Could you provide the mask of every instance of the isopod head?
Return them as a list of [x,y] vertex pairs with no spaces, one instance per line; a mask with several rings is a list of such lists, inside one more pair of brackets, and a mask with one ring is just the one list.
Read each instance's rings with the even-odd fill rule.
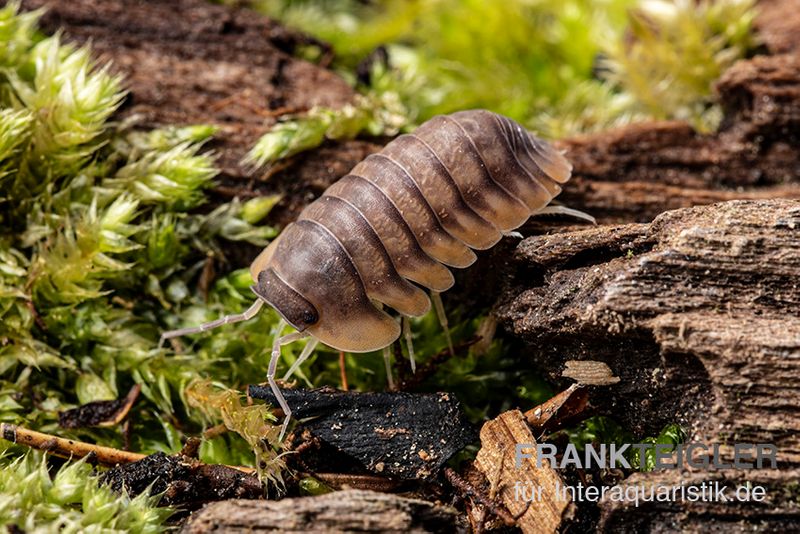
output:
[[251,273],[256,282],[252,289],[260,298],[269,304],[291,325],[299,331],[306,333],[334,349],[352,352],[370,352],[390,345],[400,334],[400,326],[391,316],[376,307],[366,295],[361,280],[341,246],[323,227],[309,221],[299,221],[288,226],[256,259],[251,266]]

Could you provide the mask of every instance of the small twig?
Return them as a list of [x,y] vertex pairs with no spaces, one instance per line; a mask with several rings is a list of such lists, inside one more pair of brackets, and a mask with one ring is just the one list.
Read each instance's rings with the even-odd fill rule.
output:
[[2,423],[0,427],[0,434],[3,439],[39,450],[64,458],[83,458],[91,454],[96,462],[105,466],[112,466],[134,462],[144,459],[146,455],[67,439],[26,429],[12,424]]
[[503,521],[506,526],[514,526],[516,521],[509,511],[495,503],[484,495],[467,481],[460,477],[455,471],[448,467],[444,469],[444,476],[452,486],[464,496],[472,498],[484,506],[493,514]]
[[349,391],[348,383],[347,379],[345,363],[345,354],[342,350],[339,353],[339,362],[341,381],[343,391]]
[[[68,439],[23,428],[16,425],[5,423],[0,423],[0,438],[63,458],[72,459],[78,459],[88,457],[92,463],[108,467],[136,462],[144,459],[148,455]],[[235,466],[220,464],[224,467],[231,468],[251,475],[257,471],[253,468],[244,466]],[[202,464],[212,466],[213,464]]]

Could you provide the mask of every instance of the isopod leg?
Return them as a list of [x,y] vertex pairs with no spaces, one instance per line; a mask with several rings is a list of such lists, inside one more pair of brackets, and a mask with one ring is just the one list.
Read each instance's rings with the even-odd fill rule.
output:
[[406,342],[412,373],[416,372],[415,356],[412,339],[412,334],[410,324],[410,318],[405,316],[402,319],[402,329],[404,337]]
[[296,340],[301,339],[307,335],[300,332],[296,332],[279,337],[276,335],[273,345],[268,368],[267,379],[271,389],[278,403],[285,415],[278,441],[282,442],[290,420],[292,412],[287,403],[275,380],[275,375],[279,358],[281,354],[281,347]]
[[394,391],[395,387],[391,366],[391,346],[387,346],[383,348],[383,356],[388,384],[389,390]]
[[454,350],[447,319],[442,301],[439,292],[435,292],[431,291],[431,298],[439,321],[444,331],[446,338],[450,355],[454,357]]
[[199,333],[224,325],[249,320],[257,314],[263,305],[262,299],[257,299],[247,310],[239,314],[228,315],[216,320],[202,324],[198,326],[184,328],[163,332],[160,337],[159,348],[163,345],[164,341],[171,338],[192,334]]
[[318,344],[318,340],[311,338],[306,344],[303,350],[299,356],[286,373],[283,378],[283,380],[289,380],[299,367],[302,364],[309,358]]
[[534,213],[533,215],[551,214],[564,215],[570,216],[578,219],[587,221],[593,224],[597,224],[596,220],[593,216],[581,211],[561,205],[549,205]]

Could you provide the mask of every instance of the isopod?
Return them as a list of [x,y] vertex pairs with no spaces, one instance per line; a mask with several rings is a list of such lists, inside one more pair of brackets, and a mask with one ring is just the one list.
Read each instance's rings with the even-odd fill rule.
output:
[[447,325],[438,295],[455,283],[449,267],[466,268],[477,259],[473,250],[489,249],[508,233],[522,225],[533,214],[551,212],[579,214],[567,208],[547,206],[570,177],[572,166],[559,151],[533,135],[513,120],[485,110],[470,110],[431,118],[412,133],[399,136],[375,154],[368,156],[302,211],[297,221],[288,225],[278,237],[265,248],[250,266],[257,300],[247,311],[196,327],[164,332],[162,339],[204,331],[217,326],[253,318],[264,303],[271,305],[296,332],[275,339],[267,373],[268,381],[286,417],[282,429],[285,433],[291,412],[274,379],[281,346],[306,336],[312,338],[286,376],[290,375],[320,342],[339,350],[356,353],[385,350],[404,332],[410,340],[407,320],[403,326],[383,309],[384,304],[406,318],[427,314],[432,304],[422,287],[428,289],[445,330]]

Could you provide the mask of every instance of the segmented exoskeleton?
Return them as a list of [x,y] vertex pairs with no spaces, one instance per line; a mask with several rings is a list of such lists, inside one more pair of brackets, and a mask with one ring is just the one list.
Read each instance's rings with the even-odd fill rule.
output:
[[[522,225],[532,214],[541,213],[571,175],[571,165],[559,151],[537,138],[511,119],[481,109],[434,117],[411,134],[401,135],[376,154],[370,155],[302,211],[297,221],[291,224],[252,262],[253,290],[260,299],[244,313],[196,327],[167,332],[163,338],[192,333],[252,317],[266,301],[298,332],[275,340],[267,378],[287,417],[284,430],[291,412],[275,383],[274,377],[281,345],[308,335],[333,348],[350,352],[369,352],[390,346],[401,334],[401,324],[381,308],[385,305],[407,317],[425,315],[432,305],[422,287],[430,290],[441,319],[443,315],[438,295],[455,283],[449,267],[466,268],[476,260],[475,250],[491,248],[505,234]],[[313,351],[315,343],[310,341],[287,376]]]

